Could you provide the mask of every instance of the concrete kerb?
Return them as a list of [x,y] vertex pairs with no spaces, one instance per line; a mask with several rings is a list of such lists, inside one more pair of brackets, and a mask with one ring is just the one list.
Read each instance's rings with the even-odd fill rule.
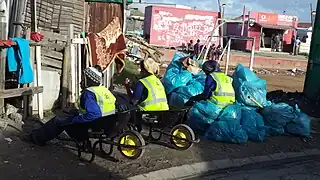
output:
[[320,155],[320,149],[308,149],[301,152],[297,152],[279,153],[263,156],[258,156],[246,158],[236,159],[228,159],[216,160],[185,165],[173,167],[169,168],[142,174],[128,178],[128,180],[165,180],[182,179],[187,177],[194,176],[210,172],[228,168],[235,168],[247,165],[264,162],[268,162],[277,160],[281,160],[293,158],[297,158],[307,156]]

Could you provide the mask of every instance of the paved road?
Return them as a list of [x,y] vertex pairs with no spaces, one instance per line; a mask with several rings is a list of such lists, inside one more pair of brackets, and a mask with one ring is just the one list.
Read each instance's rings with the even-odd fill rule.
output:
[[188,180],[220,180],[268,180],[272,179],[273,180],[320,180],[320,159],[319,158],[315,159],[301,159],[289,162],[285,162],[277,164],[278,163],[266,165],[259,165],[255,168],[254,166],[235,169],[227,171],[216,172],[206,175],[199,177],[189,178]]

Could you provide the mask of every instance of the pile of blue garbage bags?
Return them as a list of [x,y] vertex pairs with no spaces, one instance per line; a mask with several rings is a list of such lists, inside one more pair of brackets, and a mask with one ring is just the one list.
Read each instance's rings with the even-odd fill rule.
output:
[[[245,143],[249,140],[256,142],[262,142],[266,136],[276,136],[288,134],[307,137],[310,136],[311,126],[310,118],[300,110],[298,106],[293,107],[287,104],[283,103],[276,104],[269,101],[266,98],[267,91],[266,86],[266,81],[256,76],[256,74],[249,69],[239,64],[236,68],[233,74],[233,85],[236,96],[236,103],[223,109],[220,108],[208,100],[195,103],[188,113],[188,118],[187,122],[195,131],[203,136],[203,138],[216,141],[241,144]],[[179,60],[187,55],[178,51],[174,56],[172,61],[167,70],[162,80],[165,88],[170,106],[183,106],[191,97],[203,93],[206,75],[202,73],[197,74],[193,74],[183,68]]]

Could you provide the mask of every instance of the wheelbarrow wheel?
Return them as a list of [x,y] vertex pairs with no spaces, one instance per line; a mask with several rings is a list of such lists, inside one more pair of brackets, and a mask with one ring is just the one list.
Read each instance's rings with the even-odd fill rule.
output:
[[[137,132],[132,130],[128,130],[119,136],[118,149],[121,154],[125,157],[132,160],[139,159],[143,154],[145,150],[144,148],[145,144],[146,144],[144,139],[143,138],[140,133]],[[126,146],[133,146],[131,147],[124,147]]]
[[171,133],[170,131],[171,138],[170,136],[170,141],[174,148],[177,150],[183,151],[188,149],[192,147],[193,143],[195,140],[196,139],[194,131],[187,125],[185,124],[179,124],[172,128]]

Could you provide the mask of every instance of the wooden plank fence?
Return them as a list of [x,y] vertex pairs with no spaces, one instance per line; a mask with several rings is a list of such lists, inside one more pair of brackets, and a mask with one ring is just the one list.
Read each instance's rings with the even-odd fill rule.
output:
[[[74,24],[74,33],[80,33],[83,29],[83,22],[85,14],[84,13],[84,0],[38,0],[37,5],[38,13],[37,11],[38,23],[38,28],[45,31],[53,31],[58,32],[63,35],[68,35],[69,24]],[[31,0],[27,0],[25,22],[27,24],[31,24]]]

